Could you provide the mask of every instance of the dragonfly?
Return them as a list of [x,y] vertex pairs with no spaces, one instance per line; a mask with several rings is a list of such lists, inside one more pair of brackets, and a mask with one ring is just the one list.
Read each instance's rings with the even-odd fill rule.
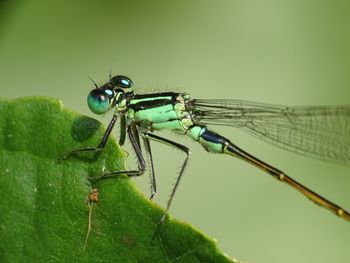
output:
[[[150,141],[158,142],[182,151],[186,155],[168,200],[161,222],[165,220],[187,165],[191,152],[187,146],[160,136],[154,132],[165,130],[190,137],[194,141],[198,143],[208,152],[216,154],[224,154],[239,158],[257,167],[278,180],[287,184],[297,190],[315,203],[344,219],[350,222],[350,213],[338,205],[330,201],[292,178],[282,171],[270,165],[245,151],[225,137],[209,129],[209,125],[219,125],[235,127],[244,131],[262,140],[287,150],[326,161],[348,165],[350,161],[350,106],[284,106],[230,99],[192,99],[189,93],[165,92],[142,94],[136,94],[134,90],[133,81],[125,75],[110,76],[108,82],[99,87],[94,81],[95,88],[88,94],[87,103],[91,111],[96,114],[103,114],[110,110],[114,110],[113,116],[98,146],[73,150],[64,155],[62,159],[84,152],[97,152],[103,149],[119,117],[120,131],[119,145],[123,145],[127,136],[137,157],[138,169],[133,170],[105,172],[97,178],[100,179],[125,174],[130,177],[143,175],[148,167],[151,180],[151,199],[157,194],[157,186]],[[149,160],[149,168],[145,163]],[[143,147],[141,147],[141,137],[143,142]],[[143,149],[148,159],[145,159]]]

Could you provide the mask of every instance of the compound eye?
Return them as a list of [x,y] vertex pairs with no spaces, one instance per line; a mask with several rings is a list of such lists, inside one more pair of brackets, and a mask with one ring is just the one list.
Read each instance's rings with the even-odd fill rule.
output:
[[93,89],[89,94],[87,98],[87,102],[90,109],[93,113],[98,114],[102,114],[104,113],[109,109],[110,105],[110,99],[108,95],[104,91],[97,89]]
[[122,75],[118,75],[111,78],[110,82],[114,84],[112,85],[122,88],[127,89],[132,87],[133,83],[131,79],[127,77]]

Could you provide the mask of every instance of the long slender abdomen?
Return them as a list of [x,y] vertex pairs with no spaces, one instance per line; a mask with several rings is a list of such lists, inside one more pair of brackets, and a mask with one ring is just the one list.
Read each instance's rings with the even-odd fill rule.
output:
[[201,144],[206,151],[213,153],[220,153],[227,154],[232,156],[237,157],[246,161],[269,173],[278,179],[282,179],[279,177],[283,177],[283,173],[277,169],[267,164],[246,152],[234,144],[228,139],[214,132],[209,130],[204,126],[194,126],[190,128],[188,135],[193,139]]
[[263,170],[272,176],[280,181],[285,183],[294,188],[300,192],[308,198],[317,204],[329,210],[335,214],[349,221],[350,221],[350,213],[341,207],[318,194],[287,175],[281,171],[266,163],[253,156],[241,149],[235,145],[230,141],[224,137],[214,132],[208,130],[203,126],[192,126],[189,130],[187,134],[193,139],[201,144],[208,152],[217,153],[222,153],[237,157],[250,163]]
[[188,130],[187,135],[191,137],[194,140],[200,143],[206,151],[214,153],[224,153],[225,148],[228,143],[230,143],[230,141],[222,136],[218,134],[208,130],[205,126],[195,125],[197,126],[193,126]]

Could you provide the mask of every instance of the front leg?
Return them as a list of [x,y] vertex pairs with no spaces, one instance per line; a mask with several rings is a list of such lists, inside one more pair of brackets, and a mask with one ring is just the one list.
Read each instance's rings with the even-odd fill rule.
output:
[[116,122],[117,118],[117,116],[113,115],[113,117],[106,130],[103,136],[101,141],[98,146],[94,148],[92,147],[83,148],[79,149],[73,150],[67,153],[60,158],[58,159],[61,161],[66,159],[73,155],[75,155],[82,152],[91,152],[101,151],[104,147],[114,126]]

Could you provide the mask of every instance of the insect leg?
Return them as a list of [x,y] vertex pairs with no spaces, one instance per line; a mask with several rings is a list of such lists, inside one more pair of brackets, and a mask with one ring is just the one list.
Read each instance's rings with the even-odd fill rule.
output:
[[183,174],[188,162],[190,154],[191,154],[190,149],[185,146],[164,138],[158,136],[150,133],[143,133],[142,136],[147,139],[156,141],[175,148],[180,150],[186,153],[186,157],[183,163],[180,171],[177,178],[174,186],[169,197],[166,208],[163,215],[161,219],[161,223],[165,220],[166,214],[169,210],[171,206],[174,196],[179,184]]
[[111,132],[112,131],[117,119],[117,116],[113,115],[113,117],[108,126],[103,136],[101,141],[97,147],[92,147],[84,148],[73,150],[69,152],[62,156],[59,160],[64,160],[68,158],[73,155],[75,155],[82,152],[90,152],[99,151],[103,149],[106,143]]
[[120,171],[116,171],[104,173],[102,176],[89,178],[94,180],[99,179],[105,178],[119,176],[117,175],[125,174],[131,177],[134,176],[139,176],[143,174],[146,168],[146,163],[142,154],[140,146],[138,143],[138,141],[132,131],[131,126],[127,126],[127,132],[128,136],[136,155],[138,162],[138,170]]
[[150,164],[150,171],[151,189],[151,194],[150,199],[153,199],[154,197],[157,193],[157,187],[155,174],[154,169],[153,159],[150,144],[149,139],[142,134],[142,137],[144,142],[145,150],[148,156]]
[[120,146],[124,145],[125,140],[126,136],[126,123],[125,116],[123,113],[120,117],[120,133],[119,144]]

